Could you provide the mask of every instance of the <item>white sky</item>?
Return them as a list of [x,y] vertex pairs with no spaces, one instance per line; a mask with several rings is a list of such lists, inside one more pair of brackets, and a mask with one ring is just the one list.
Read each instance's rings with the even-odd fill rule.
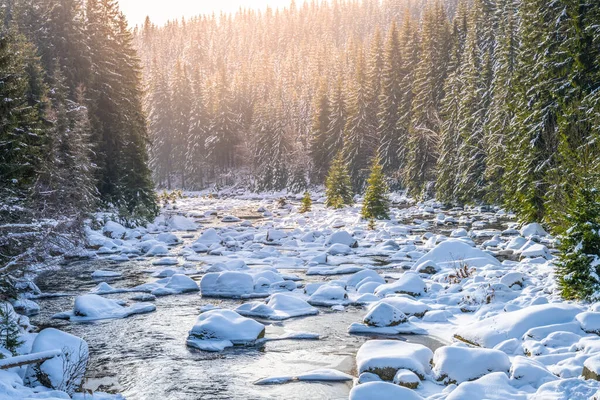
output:
[[[168,20],[179,18],[183,15],[187,17],[201,14],[220,13],[221,11],[228,12],[234,12],[241,8],[264,9],[268,6],[275,8],[279,7],[281,8],[286,7],[290,4],[291,0],[119,0],[120,8],[125,14],[131,26],[142,23],[147,15],[150,16],[151,21],[159,25],[163,24]],[[296,0],[297,5],[303,4],[304,0]]]

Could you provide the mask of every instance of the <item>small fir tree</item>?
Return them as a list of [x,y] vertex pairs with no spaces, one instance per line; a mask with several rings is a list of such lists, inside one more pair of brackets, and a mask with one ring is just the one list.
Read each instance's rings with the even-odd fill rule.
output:
[[374,218],[370,218],[368,224],[368,229],[371,230],[375,230],[376,228],[376,222]]
[[343,157],[343,153],[340,151],[333,161],[326,180],[326,206],[338,209],[344,206],[353,204],[353,196],[351,178],[346,164]]
[[376,156],[373,161],[371,167],[370,176],[367,182],[368,186],[365,195],[361,216],[365,219],[388,219],[389,208],[388,187],[385,180],[381,163],[380,157]]
[[24,342],[19,339],[20,332],[17,315],[16,314],[8,303],[5,303],[0,306],[0,345],[9,351],[14,355],[16,355],[16,349]]
[[302,199],[300,211],[298,212],[303,213],[310,212],[312,209],[312,200],[308,191],[306,191]]
[[562,296],[566,299],[587,300],[594,300],[599,297],[600,285],[600,196],[597,189],[584,188],[576,198],[571,211],[566,218],[566,230],[560,237],[560,253],[556,267],[556,273]]

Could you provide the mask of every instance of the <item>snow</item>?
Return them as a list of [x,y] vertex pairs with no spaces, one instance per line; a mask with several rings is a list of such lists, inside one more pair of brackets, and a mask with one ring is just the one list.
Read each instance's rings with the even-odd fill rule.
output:
[[424,400],[421,396],[412,390],[395,384],[384,382],[368,382],[360,385],[356,386],[351,390],[349,398],[351,400],[400,400],[398,399],[407,400]]
[[126,235],[128,230],[120,224],[116,222],[112,221],[107,221],[102,230],[102,233],[106,236],[113,239],[124,239]]
[[419,276],[419,275],[413,272],[406,272],[395,282],[387,284],[383,284],[376,289],[374,294],[383,297],[392,294],[407,294],[413,296],[422,296],[425,292],[426,286],[424,281]]
[[[88,363],[89,353],[88,344],[80,338],[53,328],[46,328],[36,335],[31,348],[31,353],[38,353],[52,351],[61,350],[62,356],[49,359],[39,365],[39,369],[42,373],[46,374],[49,381],[54,389],[63,390],[72,393],[82,382],[84,369],[80,370],[80,373],[69,376],[65,376],[65,371],[71,369],[67,366],[74,366],[81,363],[84,367]],[[25,380],[32,385],[39,384],[35,369],[32,365],[28,365],[25,375]]]
[[473,348],[462,346],[444,346],[436,349],[433,358],[433,373],[438,381],[442,381],[446,384],[451,383],[459,384],[463,382],[477,379],[491,372],[508,372],[511,365],[510,361],[507,355],[501,351],[489,349]]
[[325,242],[325,246],[330,246],[334,244],[341,244],[349,247],[354,248],[358,247],[358,243],[356,239],[346,231],[339,231],[332,234],[327,238]]
[[474,381],[461,383],[445,400],[476,400],[480,399],[493,400],[527,400],[527,395],[519,391],[511,385],[508,376],[502,372],[495,372],[484,376]]
[[122,276],[122,273],[114,271],[97,270],[92,273],[92,279],[96,279],[117,278]]
[[264,336],[265,326],[249,318],[244,317],[232,310],[216,309],[201,313],[189,334],[187,341],[188,346],[207,351],[221,351],[228,347],[236,345],[252,345],[260,338]]
[[155,305],[148,303],[135,303],[130,306],[123,306],[120,302],[110,299],[105,298],[95,294],[88,294],[76,297],[74,305],[73,311],[55,314],[52,318],[61,319],[67,319],[74,322],[92,321],[106,319],[125,318],[132,315],[151,312],[156,310]]
[[375,373],[384,380],[392,381],[397,371],[401,369],[406,369],[413,372],[422,379],[431,369],[430,364],[433,357],[433,352],[428,348],[422,345],[393,340],[369,340],[363,344],[357,352],[356,359],[358,373],[369,372]]
[[319,286],[316,290],[309,298],[308,303],[314,306],[330,306],[347,304],[349,302],[348,298],[348,294],[344,288],[337,285],[329,284]]
[[439,244],[422,257],[417,260],[415,264],[419,265],[427,261],[431,261],[441,267],[449,269],[456,268],[466,264],[470,267],[480,268],[489,265],[500,265],[499,261],[489,254],[467,244],[461,240],[453,239],[449,239]]
[[379,301],[379,302],[372,305],[371,308],[376,306],[380,303],[385,303],[391,305],[402,312],[408,316],[413,316],[422,317],[427,311],[431,310],[431,307],[424,303],[413,299],[407,296],[396,296],[392,297],[388,297]]
[[394,326],[408,321],[406,315],[396,308],[386,303],[379,303],[372,307],[365,317],[363,322],[367,325],[371,326],[380,327]]
[[594,312],[588,311],[590,312],[584,312],[577,315],[576,318],[580,325],[582,330],[587,333],[591,333],[600,334],[600,312]]
[[520,387],[528,385],[537,388],[545,383],[557,380],[558,378],[553,374],[539,361],[527,357],[517,356],[512,359],[512,364],[510,368],[510,379],[513,386]]
[[455,336],[460,339],[483,347],[492,348],[501,342],[513,338],[521,338],[529,329],[541,326],[569,322],[571,322],[581,310],[577,306],[555,303],[557,304],[545,304],[532,306],[516,311],[504,313],[466,325],[457,329]]
[[282,293],[276,293],[271,296],[266,304],[262,302],[250,302],[243,304],[234,310],[245,317],[256,317],[277,320],[283,320],[295,317],[318,314],[318,310],[310,305],[305,301],[297,297]]
[[519,232],[521,236],[528,238],[532,236],[547,236],[548,234],[544,229],[539,223],[530,223],[525,225],[521,228]]
[[223,240],[221,237],[214,228],[210,228],[203,232],[200,236],[195,242],[195,244],[199,244],[210,247],[211,245],[220,244],[221,244]]
[[143,284],[133,288],[138,291],[144,291],[149,292],[153,295],[158,296],[195,292],[199,291],[199,288],[196,282],[188,276],[181,274],[175,274],[152,283]]
[[317,382],[340,382],[353,380],[353,376],[334,369],[316,369],[296,376],[281,376],[265,378],[254,382],[255,385],[264,385],[288,383],[294,381]]

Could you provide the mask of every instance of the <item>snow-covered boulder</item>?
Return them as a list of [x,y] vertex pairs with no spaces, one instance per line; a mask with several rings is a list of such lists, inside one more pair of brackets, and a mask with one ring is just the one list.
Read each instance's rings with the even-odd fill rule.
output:
[[398,370],[393,380],[393,383],[411,389],[415,389],[419,386],[420,380],[418,376],[413,372],[405,369],[400,369],[402,370]]
[[349,396],[349,400],[400,400],[398,399],[407,400],[424,400],[421,396],[412,390],[392,383],[384,382],[369,382],[353,387]]
[[506,340],[513,338],[520,338],[529,330],[533,328],[548,325],[571,322],[582,309],[572,305],[557,303],[532,306],[520,310],[498,314],[498,315],[459,327],[454,335],[457,339],[486,348],[491,348]]
[[370,309],[370,310],[364,318],[363,323],[369,326],[384,327],[395,326],[407,322],[407,318],[406,315],[396,308],[389,304],[385,303],[379,303]]
[[354,287],[358,289],[361,285],[367,282],[376,282],[382,284],[386,283],[384,279],[375,271],[370,269],[366,269],[355,273],[347,278],[346,281],[347,286]]
[[287,233],[281,230],[273,229],[269,229],[267,232],[266,240],[269,242],[275,242],[285,238],[288,236]]
[[455,239],[449,239],[439,244],[422,257],[417,260],[415,264],[419,265],[427,261],[431,261],[440,267],[449,269],[461,267],[463,265],[478,268],[488,265],[500,266],[500,262],[490,254],[471,246],[463,241]]
[[393,340],[369,340],[360,347],[357,353],[356,358],[358,373],[369,372],[377,374],[382,380],[393,381],[398,370],[405,369],[412,371],[422,380],[430,370],[430,364],[433,357],[432,351],[423,345]]
[[600,382],[600,355],[596,355],[586,359],[584,363],[583,368],[582,376],[586,379],[592,379]]
[[303,300],[295,296],[282,293],[276,293],[271,296],[266,304],[262,302],[252,302],[244,303],[234,310],[243,316],[265,318],[275,320],[280,320],[307,315],[314,315],[318,314],[318,310]]
[[582,330],[587,333],[592,333],[600,335],[600,312],[593,312],[587,311],[589,312],[584,312],[577,315],[576,318],[580,325]]
[[335,244],[342,244],[347,246],[351,248],[355,248],[358,247],[358,243],[356,239],[346,231],[339,231],[330,235],[325,241],[325,245],[328,246]]
[[176,244],[180,242],[177,236],[172,233],[166,232],[164,232],[157,235],[156,240],[163,243],[170,245]]
[[122,276],[122,273],[116,271],[112,271],[96,270],[91,275],[93,279],[117,278]]
[[84,376],[89,356],[88,344],[84,340],[80,338],[53,328],[46,328],[36,335],[31,348],[31,353],[37,353],[58,350],[62,350],[62,355],[45,361],[39,364],[39,370],[32,365],[27,368],[25,375],[25,380],[32,387],[45,384],[49,386],[53,389],[64,391],[71,394],[80,386]]
[[500,283],[505,285],[509,287],[513,287],[515,285],[522,287],[524,284],[524,276],[522,273],[518,272],[509,272],[500,279]]
[[327,284],[318,287],[314,293],[308,298],[308,303],[315,306],[326,306],[343,305],[348,303],[348,295],[346,291],[343,287],[337,285],[331,284]]
[[431,260],[426,260],[422,262],[413,266],[412,270],[422,274],[426,274],[431,275],[438,273],[441,269],[436,263]]
[[528,385],[537,388],[545,383],[559,379],[547,369],[545,365],[538,361],[529,357],[517,356],[513,359],[510,371],[510,377],[511,383],[515,386],[520,387]]
[[594,380],[583,380],[578,377],[577,378],[561,379],[546,383],[539,387],[536,393],[529,397],[529,400],[564,400],[587,399],[593,399],[597,397],[600,386],[599,382]]
[[158,281],[137,286],[135,289],[141,291],[146,291],[156,296],[161,296],[186,293],[199,291],[198,284],[191,278],[185,275],[176,273],[170,276],[158,280]]
[[161,258],[152,262],[152,265],[159,266],[173,265],[177,265],[179,263],[178,262],[177,258],[173,257],[163,257],[165,258]]
[[200,289],[202,296],[215,297],[246,298],[251,297],[255,294],[255,282],[253,276],[247,273],[234,271],[227,271],[219,273],[208,273],[203,276],[200,282]]
[[526,244],[520,253],[521,257],[526,258],[531,258],[542,257],[548,259],[552,256],[551,255],[549,249],[545,246],[541,244],[537,243],[530,243]]
[[112,221],[107,221],[102,230],[103,234],[108,237],[112,239],[125,239],[127,233],[127,229],[120,224],[116,222]]
[[410,316],[423,317],[427,311],[432,310],[428,305],[421,302],[413,299],[407,296],[394,296],[392,297],[387,297],[372,305],[371,307],[375,307],[378,303],[385,303],[391,305],[405,314],[405,315]]
[[471,381],[479,378],[491,372],[504,372],[508,373],[511,365],[508,356],[503,352],[497,350],[477,348],[471,348],[463,346],[443,346],[436,350],[433,357],[433,373],[438,381],[442,381],[446,384],[459,384],[466,381]]
[[336,244],[332,244],[327,250],[327,254],[334,255],[347,255],[351,253],[352,253],[352,248],[344,244],[338,244],[340,243]]
[[539,223],[532,223],[524,225],[519,232],[521,236],[528,238],[532,236],[547,236],[548,234],[544,229]]
[[425,282],[421,279],[417,273],[411,272],[406,272],[395,282],[381,285],[375,290],[375,294],[382,297],[392,294],[405,294],[416,297],[424,294],[426,287]]
[[265,327],[252,319],[244,317],[232,310],[216,309],[201,313],[189,334],[186,345],[206,351],[222,351],[227,347],[231,347],[235,345],[253,345],[259,339],[264,337]]
[[200,236],[195,242],[195,244],[200,244],[209,247],[212,245],[216,245],[221,244],[223,240],[214,228],[210,228],[203,232]]
[[148,303],[135,303],[130,306],[125,306],[116,300],[105,298],[95,294],[88,294],[76,297],[73,310],[69,312],[64,312],[53,315],[54,319],[66,319],[77,322],[92,321],[106,319],[114,319],[125,318],[132,315],[152,312],[156,310],[155,305]]
[[[461,383],[455,390],[450,393],[446,400],[464,400],[468,399],[505,400],[509,399],[514,400],[525,400],[528,398],[527,393],[520,391],[513,387],[506,373],[502,372],[495,372],[486,375],[474,381]],[[462,363],[458,368],[464,367]]]
[[184,216],[180,215],[174,215],[166,220],[167,225],[170,230],[177,231],[196,231],[198,227],[196,223],[192,220]]

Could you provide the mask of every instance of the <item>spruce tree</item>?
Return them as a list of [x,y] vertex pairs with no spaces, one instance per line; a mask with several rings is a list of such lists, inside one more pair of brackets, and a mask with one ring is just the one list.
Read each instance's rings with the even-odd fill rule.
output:
[[299,211],[300,213],[304,213],[309,212],[312,210],[312,200],[309,192],[307,191],[306,190],[302,199],[301,203],[301,207]]
[[339,152],[334,159],[331,165],[326,181],[326,206],[337,209],[342,208],[346,205],[353,205],[353,196],[352,185],[350,175],[342,152]]
[[331,158],[326,144],[328,140],[328,133],[330,122],[330,114],[327,81],[323,78],[316,95],[313,114],[313,119],[310,146],[310,153],[312,161],[313,171],[313,178],[316,183],[322,183],[328,170]]
[[597,188],[588,184],[575,195],[575,201],[566,217],[564,233],[559,238],[561,251],[556,264],[556,273],[563,298],[570,300],[581,300],[594,301],[600,298],[600,194]]
[[173,118],[172,122],[173,130],[171,134],[174,138],[173,155],[174,167],[179,177],[179,187],[186,190],[186,152],[192,142],[190,136],[189,138],[192,107],[192,94],[190,82],[188,76],[187,69],[179,59],[176,63],[171,86],[171,106]]
[[372,162],[370,172],[370,176],[367,182],[367,187],[361,212],[362,219],[389,219],[389,206],[388,189],[383,172],[380,157],[377,155]]

